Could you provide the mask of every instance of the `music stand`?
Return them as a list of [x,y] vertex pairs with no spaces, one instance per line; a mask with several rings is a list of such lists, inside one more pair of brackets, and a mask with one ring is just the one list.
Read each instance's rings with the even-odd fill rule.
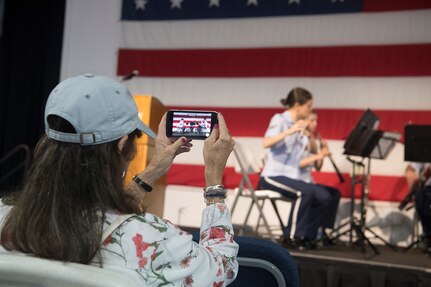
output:
[[[388,242],[384,239],[375,233],[375,232],[365,225],[366,215],[366,207],[365,200],[368,200],[368,195],[369,191],[368,189],[371,171],[371,158],[376,159],[385,160],[396,144],[401,138],[401,134],[397,132],[390,132],[378,130],[372,132],[372,135],[369,142],[365,147],[364,152],[364,157],[368,158],[367,172],[365,178],[366,182],[366,186],[361,193],[361,203],[360,212],[361,210],[360,226],[358,227],[362,228],[362,231],[367,231],[373,234],[377,238],[381,240],[384,244],[391,248],[395,250],[397,248]],[[372,247],[376,254],[379,252]],[[367,242],[371,245],[367,238]]]
[[405,155],[404,157],[405,161],[420,162],[431,162],[431,125],[405,125]]
[[[368,186],[370,174],[371,158],[380,159],[385,159],[402,136],[398,133],[387,132],[376,130],[381,120],[369,108],[363,115],[355,127],[349,135],[344,145],[345,150],[344,154],[348,155],[347,159],[352,163],[351,199],[350,221],[337,229],[339,229],[347,224],[350,224],[350,229],[336,236],[337,238],[349,232],[349,243],[353,244],[353,231],[356,233],[358,240],[354,243],[359,245],[363,253],[366,253],[365,243],[368,243],[376,256],[380,253],[367,237],[364,232],[366,230],[382,241],[388,246],[394,249],[396,248],[386,241],[369,228],[365,226],[366,210],[365,201],[368,200]],[[359,220],[354,217],[355,186],[361,184],[360,218]],[[349,155],[362,157],[362,161],[356,161],[350,158]],[[360,178],[356,172],[358,167],[362,168],[362,174]],[[365,167],[364,160],[368,158],[367,170]]]
[[377,128],[380,122],[380,120],[375,113],[368,108],[354,128],[350,133],[345,142],[344,147],[344,154],[348,155],[365,157],[365,153],[367,152],[367,145],[372,137],[374,132]]

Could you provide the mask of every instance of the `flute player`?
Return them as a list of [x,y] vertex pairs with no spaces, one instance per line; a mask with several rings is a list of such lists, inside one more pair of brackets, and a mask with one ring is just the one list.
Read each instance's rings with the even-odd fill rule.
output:
[[[268,151],[268,159],[261,174],[258,188],[274,190],[287,197],[297,199],[291,209],[287,226],[284,231],[283,244],[296,249],[308,249],[316,247],[315,242],[320,227],[327,228],[333,228],[340,195],[339,191],[333,188],[320,185],[310,182],[304,181],[301,164],[306,162],[306,157],[310,150],[310,140],[306,133],[308,123],[307,119],[312,110],[313,100],[311,93],[305,89],[299,87],[291,90],[281,102],[286,109],[283,113],[274,115],[264,136],[263,145]],[[330,154],[328,149],[315,159],[321,159]]]

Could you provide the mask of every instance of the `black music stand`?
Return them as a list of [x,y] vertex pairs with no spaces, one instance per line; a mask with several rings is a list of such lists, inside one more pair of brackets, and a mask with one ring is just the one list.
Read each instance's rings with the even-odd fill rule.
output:
[[405,125],[405,155],[404,157],[405,161],[420,162],[431,162],[431,125]]
[[[431,162],[431,125],[405,125],[405,145],[404,160],[414,162],[421,162],[426,163]],[[401,202],[399,208],[401,210],[411,201],[413,200],[416,189],[412,187],[412,189],[404,198]],[[419,237],[406,247],[405,246],[405,250],[408,250],[415,246],[419,245],[422,241],[420,237]],[[416,187],[417,188],[421,188],[424,183],[420,178],[419,183]],[[427,252],[430,254],[430,251]]]
[[[378,159],[385,159],[393,148],[402,135],[398,133],[387,132],[376,130],[380,120],[369,108],[363,115],[358,123],[349,135],[344,145],[345,150],[344,154],[348,155],[347,160],[352,163],[351,200],[350,221],[345,224],[340,226],[339,229],[350,223],[350,229],[336,236],[337,238],[348,233],[349,235],[349,243],[359,245],[363,253],[366,255],[366,248],[365,244],[369,245],[373,251],[374,255],[378,255],[380,253],[365,234],[365,230],[371,233],[394,250],[396,247],[386,241],[369,228],[365,226],[366,212],[366,200],[368,200],[368,187],[370,174],[371,158]],[[354,214],[355,188],[357,184],[361,184],[360,219],[355,218]],[[358,156],[363,158],[359,161],[354,160],[348,156]],[[353,231],[357,236],[357,240],[353,243]],[[357,173],[358,168],[363,170],[360,177]],[[367,167],[364,163],[365,158],[368,159]]]
[[[405,125],[405,141],[404,160],[412,162],[431,162],[431,125]],[[398,209],[403,210],[408,203],[413,199],[414,195],[414,189],[412,189],[403,199],[400,203]]]

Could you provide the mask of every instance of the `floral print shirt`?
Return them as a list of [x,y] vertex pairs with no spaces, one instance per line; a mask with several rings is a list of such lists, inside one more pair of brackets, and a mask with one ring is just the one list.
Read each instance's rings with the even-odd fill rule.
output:
[[[233,231],[230,212],[225,204],[218,203],[208,206],[203,210],[199,244],[193,241],[190,234],[180,229],[168,221],[149,213],[133,216],[123,223],[102,243],[101,252],[103,263],[103,268],[128,274],[143,286],[184,286],[213,287],[226,286],[234,280],[238,271],[238,265],[236,258],[238,251],[238,246],[233,239]],[[120,215],[115,212],[107,212],[104,225],[105,229]],[[0,225],[3,217],[9,210],[11,206],[5,206],[0,202]],[[95,260],[94,265],[100,265]]]

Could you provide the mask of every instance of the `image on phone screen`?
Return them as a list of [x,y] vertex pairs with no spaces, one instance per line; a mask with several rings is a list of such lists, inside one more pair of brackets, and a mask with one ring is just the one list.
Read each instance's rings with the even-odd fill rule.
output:
[[217,116],[216,112],[198,111],[182,111],[169,111],[168,116],[168,120],[167,129],[171,129],[167,131],[169,137],[180,137],[184,136],[190,138],[201,139],[199,138],[206,139],[210,134],[213,126],[214,126]]

